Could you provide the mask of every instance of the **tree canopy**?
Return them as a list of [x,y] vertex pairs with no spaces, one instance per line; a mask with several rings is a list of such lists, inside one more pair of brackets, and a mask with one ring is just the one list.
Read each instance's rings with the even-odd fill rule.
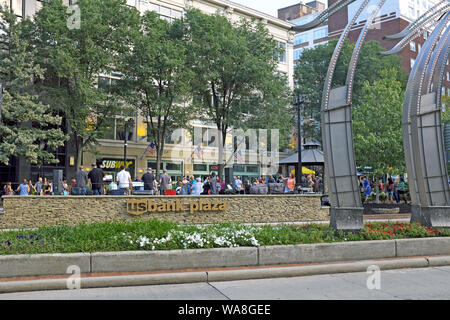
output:
[[64,144],[66,137],[60,127],[62,118],[52,111],[49,106],[41,102],[33,84],[43,78],[44,70],[36,63],[35,52],[29,42],[23,39],[24,23],[19,21],[14,13],[10,12],[8,8],[0,7],[0,80],[4,90],[1,104],[0,131],[0,163],[9,164],[10,157],[22,157],[33,164],[42,165],[43,162],[52,163],[58,162],[52,152]]

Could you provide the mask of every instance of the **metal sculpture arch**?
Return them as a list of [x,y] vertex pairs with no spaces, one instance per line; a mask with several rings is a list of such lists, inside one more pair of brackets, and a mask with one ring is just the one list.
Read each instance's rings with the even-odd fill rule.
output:
[[[450,198],[447,173],[445,162],[442,128],[440,114],[441,106],[440,93],[445,65],[448,56],[449,39],[447,25],[450,20],[450,4],[446,1],[440,1],[401,32],[387,37],[393,39],[403,38],[394,48],[384,54],[396,53],[427,29],[437,26],[419,54],[409,80],[406,92],[403,115],[403,135],[408,176],[412,184],[410,188],[412,199],[415,209],[412,219],[430,226],[450,226]],[[369,29],[374,24],[374,20],[386,0],[376,0],[377,4],[367,20],[356,43],[348,69],[345,86],[330,89],[336,65],[344,43],[353,25],[371,0],[364,0],[354,16],[342,33],[333,53],[325,80],[321,106],[322,122],[322,134],[325,163],[325,177],[329,190],[331,207],[330,214],[330,226],[336,229],[352,231],[361,229],[363,225],[363,210],[357,176],[353,142],[351,108],[354,76],[360,51]],[[294,31],[303,31],[316,27],[341,9],[356,0],[340,0],[333,4],[313,21],[305,25],[293,27]]]

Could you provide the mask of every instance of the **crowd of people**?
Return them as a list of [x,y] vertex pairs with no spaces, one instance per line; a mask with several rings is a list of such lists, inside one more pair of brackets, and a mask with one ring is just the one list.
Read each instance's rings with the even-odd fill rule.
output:
[[[173,181],[166,169],[158,178],[151,168],[147,168],[147,172],[143,174],[140,180],[132,180],[130,173],[122,165],[114,180],[106,182],[104,171],[94,163],[88,173],[81,165],[69,184],[65,178],[61,185],[55,187],[51,180],[39,177],[37,182],[33,184],[31,180],[25,180],[14,190],[9,182],[4,186],[3,195],[51,195],[55,194],[62,195],[114,195],[119,194],[130,195],[139,190],[154,195],[203,195],[226,194],[250,194],[253,186],[268,186],[272,184],[277,184],[281,193],[296,193],[297,184],[295,176],[292,172],[287,178],[281,175],[275,176],[269,175],[265,177],[243,179],[239,176],[233,176],[231,184],[227,184],[224,179],[220,179],[214,171],[206,177],[187,176],[178,181]],[[315,176],[311,175],[305,176],[302,186],[315,193],[323,192],[323,179],[321,174]],[[140,183],[144,187],[136,187],[136,182]]]
[[407,185],[403,177],[394,178],[391,176],[384,181],[380,178],[378,181],[374,179],[370,180],[365,176],[360,176],[360,184],[361,192],[363,195],[363,203],[366,203],[371,195],[375,193],[377,186],[379,193],[387,193],[387,202],[390,203],[395,203],[399,204],[402,200],[406,204],[408,203],[407,192]]

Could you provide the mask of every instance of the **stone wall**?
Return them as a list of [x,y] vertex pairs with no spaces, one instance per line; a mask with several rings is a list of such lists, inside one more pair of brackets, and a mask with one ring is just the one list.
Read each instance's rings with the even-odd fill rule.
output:
[[[251,223],[274,222],[321,221],[329,219],[329,209],[321,207],[320,195],[219,195],[217,196],[82,196],[13,196],[3,197],[4,213],[0,215],[0,229],[11,228],[27,228],[61,224],[72,225],[83,223],[118,221],[127,221],[157,219],[175,222],[181,224],[204,224],[226,222],[236,222]],[[127,213],[127,203],[131,200],[150,200],[154,203],[165,203],[179,201],[187,205],[186,210],[178,212],[149,212],[139,215],[132,215]],[[189,203],[200,200],[205,201],[226,203],[226,209],[222,211],[198,211],[190,214]]]

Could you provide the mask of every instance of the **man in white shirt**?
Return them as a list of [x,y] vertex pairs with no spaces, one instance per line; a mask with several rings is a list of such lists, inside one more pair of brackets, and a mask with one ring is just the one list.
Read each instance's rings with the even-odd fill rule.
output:
[[120,168],[121,170],[117,175],[117,179],[116,179],[119,185],[119,189],[123,190],[125,196],[126,195],[130,195],[132,188],[133,188],[132,181],[131,177],[129,172],[124,169],[126,168],[122,165]]

